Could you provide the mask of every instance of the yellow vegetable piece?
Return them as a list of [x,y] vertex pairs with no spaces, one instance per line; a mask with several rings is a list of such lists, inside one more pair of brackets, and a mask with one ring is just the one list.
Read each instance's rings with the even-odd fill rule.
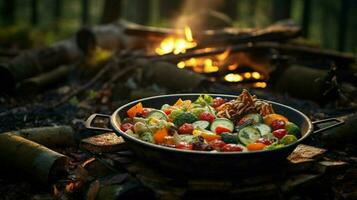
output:
[[264,123],[268,125],[271,125],[274,120],[280,119],[286,122],[285,123],[289,122],[288,121],[288,119],[286,117],[279,114],[270,114],[265,116],[264,117]]

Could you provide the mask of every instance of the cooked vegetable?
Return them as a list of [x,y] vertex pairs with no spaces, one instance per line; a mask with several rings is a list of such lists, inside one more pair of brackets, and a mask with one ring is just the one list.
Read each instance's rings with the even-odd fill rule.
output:
[[126,132],[128,130],[133,130],[134,128],[133,129],[134,125],[130,123],[125,123],[121,125],[120,128],[123,132]]
[[209,144],[212,148],[218,151],[226,145],[226,143],[224,141],[217,139],[210,141]]
[[217,127],[225,128],[226,130],[230,130],[227,132],[232,132],[234,130],[234,126],[233,122],[225,118],[218,118],[214,120],[211,125],[211,128],[210,128],[212,132],[216,132]]
[[168,132],[166,128],[163,128],[159,129],[159,130],[155,132],[154,137],[154,139],[155,143],[159,144],[163,143],[166,136],[168,136]]
[[260,133],[261,136],[263,136],[271,133],[271,129],[268,125],[260,123],[259,124],[255,124],[253,127],[258,129]]
[[294,135],[296,137],[301,137],[301,132],[299,127],[295,124],[291,122],[287,122],[285,126],[285,128],[287,132],[287,134],[292,135]]
[[261,143],[251,143],[247,145],[247,149],[250,151],[254,151],[263,150],[266,146],[265,144]]
[[285,117],[279,114],[270,114],[265,116],[264,117],[264,123],[270,126],[271,126],[273,121],[277,119],[280,119],[286,122],[285,123],[289,122],[287,121],[289,120]]
[[141,102],[139,102],[139,103],[130,108],[127,112],[127,115],[131,118],[135,117],[137,114],[137,113],[141,113],[143,110],[143,106]]
[[261,143],[267,145],[271,145],[272,143],[272,141],[266,138],[260,138],[255,142],[257,143]]
[[184,123],[184,124],[180,126],[178,132],[181,134],[192,134],[192,133],[194,129],[193,125],[188,123]]
[[220,134],[222,141],[226,142],[224,143],[228,143],[237,144],[238,142],[238,134],[236,133],[233,134],[229,133],[224,133]]
[[285,127],[286,122],[284,120],[280,119],[275,119],[277,120],[272,121],[271,127],[272,125],[273,130],[282,129],[286,128]]
[[263,122],[263,117],[259,114],[255,113],[251,113],[246,115],[241,119],[249,119],[253,120],[253,124],[263,123],[264,121]]
[[248,126],[239,131],[238,136],[239,141],[246,146],[251,143],[255,143],[255,141],[256,141],[260,138],[260,134],[259,130],[251,126]]
[[184,113],[184,111],[180,109],[175,109],[173,110],[172,110],[169,116],[170,119],[174,120],[179,116]]
[[193,123],[192,122],[193,128],[198,129],[208,129],[210,125],[211,124],[207,121],[206,121],[201,120],[197,121]]
[[147,142],[154,143],[154,139],[151,132],[145,132],[140,135],[140,139],[142,139],[142,140]]
[[253,124],[253,120],[249,119],[247,119],[243,122],[241,123],[243,124],[238,125],[235,127],[235,131],[238,132],[242,129],[248,126],[251,126]]
[[211,123],[215,120],[215,117],[212,113],[208,112],[202,112],[201,114],[200,112],[199,119],[202,120],[207,121]]
[[287,145],[292,143],[298,140],[297,139],[294,135],[293,135],[286,135],[281,139],[281,143]]
[[238,152],[243,151],[243,149],[240,145],[236,144],[225,144],[227,145],[223,146],[221,150],[224,152]]
[[149,112],[147,116],[147,118],[153,118],[161,120],[167,120],[168,118],[167,116],[163,111],[159,110],[154,110],[150,112]]
[[175,118],[173,121],[174,124],[179,127],[185,123],[192,123],[198,120],[193,114],[186,112],[184,113],[183,113]]
[[274,131],[273,130],[273,135],[279,139],[282,139],[287,133],[285,129],[279,129]]

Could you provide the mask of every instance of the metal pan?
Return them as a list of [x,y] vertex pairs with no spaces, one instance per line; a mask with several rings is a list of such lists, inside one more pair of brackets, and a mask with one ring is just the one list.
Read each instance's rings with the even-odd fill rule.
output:
[[[172,175],[176,175],[180,177],[205,176],[221,176],[228,173],[230,175],[247,175],[261,171],[267,171],[277,169],[283,166],[286,161],[286,157],[293,151],[295,147],[309,137],[309,136],[343,124],[344,122],[338,119],[332,118],[313,122],[303,113],[291,107],[281,104],[275,102],[267,101],[273,105],[275,112],[283,115],[296,124],[301,128],[302,136],[295,142],[279,149],[251,152],[211,152],[183,150],[152,144],[130,136],[120,130],[121,120],[125,118],[127,110],[140,101],[145,107],[160,108],[164,104],[174,104],[178,98],[196,100],[200,94],[175,94],[173,95],[165,95],[146,98],[131,102],[117,109],[112,115],[94,114],[89,117],[86,122],[87,129],[102,131],[110,131],[115,132],[118,136],[122,136],[127,143],[130,149],[141,159],[146,161],[155,168]],[[108,125],[106,128],[93,126],[93,121],[98,118],[107,119]],[[337,122],[327,127],[313,131],[313,126],[328,122]],[[230,100],[237,98],[238,96],[218,94],[208,94],[214,97],[221,97]]]

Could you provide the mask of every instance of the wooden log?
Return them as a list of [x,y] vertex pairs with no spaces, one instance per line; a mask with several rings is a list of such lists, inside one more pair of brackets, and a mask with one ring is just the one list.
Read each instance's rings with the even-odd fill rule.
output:
[[38,143],[47,147],[58,147],[75,146],[76,142],[74,136],[74,131],[72,127],[68,126],[47,126],[49,127],[31,128],[27,129],[23,129],[16,131],[11,131],[3,134],[12,134],[17,135],[31,141]]
[[8,134],[0,134],[0,159],[2,164],[1,166],[8,170],[12,170],[17,175],[24,173],[28,179],[33,181],[37,181],[44,184],[48,183],[52,183],[60,178],[66,173],[67,169],[67,164],[69,160],[66,156],[49,149],[37,143],[33,142],[15,134],[6,133]]
[[143,68],[146,79],[151,81],[151,83],[155,83],[159,85],[163,86],[175,91],[184,91],[189,88],[193,89],[198,87],[202,82],[206,81],[206,77],[201,74],[196,73],[188,70],[184,70],[180,69],[174,64],[166,62],[148,62],[143,64]]
[[49,86],[60,81],[65,77],[66,77],[71,70],[71,66],[65,65],[57,68],[49,72],[41,74],[37,76],[22,81],[17,89],[20,93],[31,94],[36,93]]
[[8,63],[0,64],[0,80],[2,80],[2,84],[0,84],[0,91],[10,91],[14,89],[17,83],[23,80],[37,75],[41,73],[49,71],[61,65],[69,64],[76,61],[81,57],[81,53],[73,39],[69,39],[58,42],[51,47],[36,50],[32,50],[21,53]]

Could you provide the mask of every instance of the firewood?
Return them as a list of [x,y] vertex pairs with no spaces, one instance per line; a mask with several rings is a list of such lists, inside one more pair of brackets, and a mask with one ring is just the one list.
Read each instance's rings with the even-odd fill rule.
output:
[[76,144],[74,137],[74,131],[72,127],[68,126],[47,126],[49,127],[31,128],[27,129],[23,129],[16,131],[11,131],[3,134],[12,134],[17,135],[26,139],[38,143],[47,147],[58,147],[71,146],[75,146]]
[[149,62],[143,65],[143,70],[144,70],[143,74],[145,74],[147,80],[149,80],[153,83],[163,86],[175,91],[182,91],[186,90],[196,88],[203,82],[207,80],[203,75],[192,72],[193,71],[179,69],[174,64],[166,62]]
[[41,145],[37,143],[33,142],[15,134],[8,133],[0,134],[0,158],[2,165],[0,166],[8,170],[13,170],[13,174],[15,172],[17,177],[19,174],[25,174],[28,179],[39,182],[44,184],[48,183],[52,183],[53,181],[58,180],[66,173],[67,169],[67,164],[69,160],[66,156],[56,152]]
[[57,68],[53,70],[28,79],[26,79],[19,84],[21,85],[17,88],[20,93],[22,93],[31,94],[36,93],[49,86],[50,85],[60,81],[70,72],[71,68],[70,66],[65,65]]
[[2,84],[0,84],[0,91],[10,91],[14,89],[17,83],[23,80],[51,70],[58,66],[68,64],[73,62],[77,60],[81,57],[81,52],[77,47],[73,39],[66,39],[68,40],[59,41],[54,45],[50,47],[36,50],[30,50],[22,53],[17,56],[8,63],[0,64],[0,79],[2,80]]

